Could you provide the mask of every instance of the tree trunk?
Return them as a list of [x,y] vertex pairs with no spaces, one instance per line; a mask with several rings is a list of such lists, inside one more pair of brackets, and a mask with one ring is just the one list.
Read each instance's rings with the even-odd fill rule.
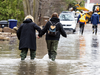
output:
[[26,7],[27,5],[27,15],[31,14],[30,13],[30,5],[29,0],[26,0],[26,5],[27,3]]
[[33,4],[33,0],[23,0],[23,3],[25,16],[29,15],[29,14],[33,16],[32,11],[33,13],[32,7],[33,9],[32,2]]
[[27,11],[26,0],[23,0],[23,3],[24,11],[25,17],[27,15]]
[[39,4],[39,0],[23,0],[23,3],[25,16],[29,15],[29,14],[33,16],[35,20],[36,24],[38,21],[38,16]]

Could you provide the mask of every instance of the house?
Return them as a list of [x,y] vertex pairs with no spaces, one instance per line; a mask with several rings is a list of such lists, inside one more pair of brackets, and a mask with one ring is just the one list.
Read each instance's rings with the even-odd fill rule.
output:
[[90,3],[96,3],[100,4],[100,0],[90,0]]
[[85,8],[89,9],[91,12],[93,9],[93,5],[98,3],[99,4],[100,4],[100,0],[84,0],[86,1],[85,6]]

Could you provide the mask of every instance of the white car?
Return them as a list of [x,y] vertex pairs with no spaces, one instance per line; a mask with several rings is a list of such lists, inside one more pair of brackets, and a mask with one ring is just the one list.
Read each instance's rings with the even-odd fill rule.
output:
[[62,12],[59,16],[60,22],[63,26],[64,29],[69,30],[73,30],[74,33],[76,30],[76,23],[77,23],[74,16],[73,12],[67,11]]

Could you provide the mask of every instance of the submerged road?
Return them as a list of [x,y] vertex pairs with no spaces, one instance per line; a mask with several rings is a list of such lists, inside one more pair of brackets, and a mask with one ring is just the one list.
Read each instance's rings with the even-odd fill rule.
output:
[[90,24],[86,24],[85,27],[83,35],[82,36],[79,32],[78,24],[76,30],[76,31],[73,35],[70,30],[65,32],[69,35],[67,36],[69,37],[65,38],[61,36],[58,46],[58,48],[57,53],[58,51],[57,57],[55,61],[52,61],[48,58],[46,45],[45,38],[45,34],[42,38],[38,39],[37,40],[37,51],[35,60],[30,60],[30,52],[28,52],[27,59],[26,57],[25,61],[21,61],[20,56],[20,50],[18,50],[18,41],[17,37],[11,37],[10,41],[0,41],[0,75],[99,75],[100,73],[100,38],[100,26],[98,26],[98,31],[97,35],[93,34],[92,33],[92,25]]

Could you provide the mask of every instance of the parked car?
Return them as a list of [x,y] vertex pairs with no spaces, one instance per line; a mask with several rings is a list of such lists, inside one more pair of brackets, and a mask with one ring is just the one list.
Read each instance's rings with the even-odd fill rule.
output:
[[62,23],[64,29],[67,30],[73,30],[74,33],[76,30],[76,23],[77,23],[74,16],[73,12],[69,11],[64,11],[59,15],[60,23]]

